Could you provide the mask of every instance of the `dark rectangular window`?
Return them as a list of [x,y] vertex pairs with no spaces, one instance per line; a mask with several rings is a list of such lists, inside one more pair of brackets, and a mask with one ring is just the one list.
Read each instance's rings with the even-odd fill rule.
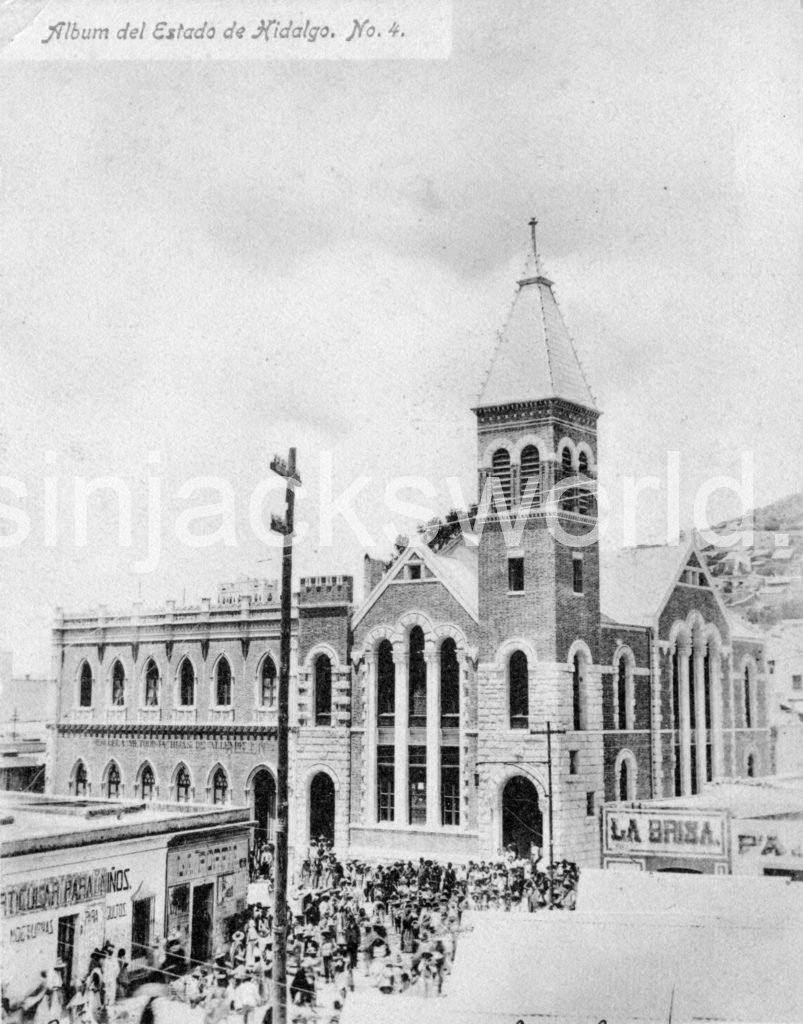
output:
[[508,558],[508,590],[511,592],[520,592],[524,591],[524,560],[522,557]]
[[682,780],[681,757],[681,746],[675,743],[674,750],[674,795],[678,796],[682,795]]
[[520,651],[515,651],[510,658],[508,669],[509,683],[509,701],[510,729],[527,729],[529,725],[529,686],[528,665],[526,655]]
[[441,752],[441,792],[442,824],[456,826],[460,824],[460,782],[459,747],[442,747]]
[[792,676],[792,689],[796,691],[803,689],[803,678],[800,674],[796,674]]
[[332,671],[330,659],[325,655],[319,655],[315,663],[314,697],[315,717],[315,726],[331,726],[332,712]]
[[579,754],[578,750],[569,750],[569,774],[574,775],[578,774]]
[[409,818],[410,824],[425,824],[426,820],[426,747],[411,747],[409,749],[409,774],[408,779],[409,791]]
[[131,955],[132,960],[140,959],[149,955],[151,942],[151,930],[154,898],[150,897],[145,899],[133,901],[132,910]]
[[395,664],[393,660],[392,645],[388,640],[384,640],[380,643],[377,653],[377,721],[380,728],[386,728],[393,727],[395,720]]
[[394,746],[379,746],[377,753],[377,817],[379,822],[392,822],[394,818],[395,796]]
[[690,765],[691,781],[691,791],[692,795],[697,794],[698,790],[697,767],[697,747],[695,743],[692,743],[691,748],[691,761]]
[[573,592],[577,594],[583,594],[583,562],[581,557],[573,557]]
[[592,817],[596,815],[596,806],[595,793],[591,791],[586,793],[586,815]]

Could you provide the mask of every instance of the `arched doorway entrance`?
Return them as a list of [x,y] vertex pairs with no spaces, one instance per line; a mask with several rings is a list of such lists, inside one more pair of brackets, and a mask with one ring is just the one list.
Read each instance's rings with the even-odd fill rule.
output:
[[530,859],[532,846],[542,847],[543,843],[542,813],[540,809],[537,790],[534,784],[524,776],[513,776],[505,786],[502,799],[502,839],[504,849],[514,849],[517,857]]
[[309,833],[311,840],[324,836],[330,843],[334,843],[335,800],[334,783],[326,772],[319,772],[313,778],[310,786]]
[[270,842],[274,842],[274,836],[276,813],[276,784],[273,776],[268,769],[262,768],[254,775],[252,783],[252,811],[254,819],[257,823],[255,833],[257,840]]

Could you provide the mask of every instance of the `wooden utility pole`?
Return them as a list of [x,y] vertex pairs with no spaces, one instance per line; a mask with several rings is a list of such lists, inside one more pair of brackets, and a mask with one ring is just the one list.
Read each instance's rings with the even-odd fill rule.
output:
[[288,754],[292,576],[292,552],[294,521],[294,487],[300,483],[295,464],[296,448],[290,448],[287,462],[276,455],[271,464],[271,469],[287,480],[285,517],[272,516],[271,529],[284,535],[282,566],[280,664],[278,698],[277,775],[277,813],[275,839],[274,878],[273,995],[273,1024],[287,1024],[287,903],[288,859]]
[[530,730],[530,735],[546,735],[547,739],[548,800],[549,846],[549,910],[554,907],[554,874],[553,799],[552,754],[551,739],[554,734],[565,734],[566,729],[552,729],[550,720],[546,722],[546,730]]

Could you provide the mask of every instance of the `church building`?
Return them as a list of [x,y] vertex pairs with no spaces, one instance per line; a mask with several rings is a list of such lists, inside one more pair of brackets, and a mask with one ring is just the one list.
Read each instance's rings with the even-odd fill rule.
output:
[[[604,801],[693,795],[713,779],[767,775],[772,771],[763,638],[724,607],[695,543],[605,551],[596,538],[597,421],[600,414],[548,279],[542,272],[533,241],[532,269],[521,278],[476,407],[480,520],[437,550],[424,540],[409,545],[388,569],[367,557],[365,597],[355,606],[350,576],[303,578],[293,604],[290,761],[290,844],[300,853],[321,832],[345,855],[382,858],[488,859],[507,847],[525,855],[552,842],[555,854],[593,867],[600,864],[600,809]],[[276,727],[279,603],[271,589],[250,584],[239,595],[230,588],[198,607],[59,617],[54,629],[54,656],[60,694],[55,749],[47,784],[55,792],[250,805],[261,833],[271,835],[275,805]]]

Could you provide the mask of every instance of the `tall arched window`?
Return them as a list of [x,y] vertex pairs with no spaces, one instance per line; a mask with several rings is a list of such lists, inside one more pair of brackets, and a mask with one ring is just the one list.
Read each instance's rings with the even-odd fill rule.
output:
[[627,758],[623,758],[619,767],[618,790],[618,798],[622,801],[627,801],[634,798],[632,786],[632,775],[630,763]]
[[583,662],[579,653],[575,653],[573,661],[572,684],[572,728],[579,731],[585,728],[584,717],[584,712],[583,689],[584,685],[583,670]]
[[145,707],[157,707],[159,703],[159,670],[152,658],[148,660],[145,672]]
[[679,695],[680,691],[679,668],[679,653],[677,643],[672,652],[672,661],[671,665],[672,677],[672,699],[674,738],[674,796],[682,795],[682,777],[681,746],[680,739],[681,733],[680,708]]
[[125,703],[125,672],[120,660],[115,660],[112,670],[112,690],[111,695],[112,701],[112,705],[116,707],[122,707]]
[[226,774],[222,767],[218,767],[215,771],[212,782],[212,793],[213,803],[217,805],[225,804],[227,800],[228,788],[228,782]]
[[492,461],[492,476],[498,480],[501,488],[504,499],[505,507],[510,509],[511,489],[512,483],[510,453],[505,449],[499,449],[493,454]]
[[85,764],[80,760],[76,766],[74,772],[74,779],[73,783],[74,793],[77,796],[85,796],[88,791],[88,776]]
[[623,730],[628,729],[628,703],[627,670],[626,662],[624,657],[620,657],[618,665],[617,682],[618,718],[618,729]]
[[331,726],[332,706],[332,666],[328,655],[322,654],[315,659],[314,702],[315,726]]
[[[591,493],[583,488],[580,488],[578,498],[579,512],[585,515],[589,515],[592,510]],[[587,454],[583,451],[579,453],[578,464],[578,474],[582,477],[588,477],[589,473],[589,463]]]
[[705,748],[705,775],[706,781],[713,781],[713,752],[711,731],[712,727],[712,704],[711,681],[711,644],[706,647],[703,663],[704,716],[704,727],[706,731]]
[[746,728],[753,728],[753,723],[752,692],[750,666],[746,664],[744,670],[744,720]]
[[414,626],[410,632],[409,641],[409,728],[422,728],[426,726],[426,701],[427,679],[425,652],[425,640],[423,631],[420,626]]
[[176,801],[180,803],[189,803],[191,795],[191,779],[188,770],[185,765],[181,765],[176,774],[176,780],[175,784],[176,790]]
[[93,680],[91,668],[87,662],[83,662],[80,675],[79,698],[79,706],[88,708],[92,706],[93,692]]
[[195,674],[193,666],[189,659],[185,658],[182,662],[179,675],[179,704],[185,707],[195,705]]
[[441,728],[458,728],[460,719],[460,672],[456,644],[453,638],[447,637],[441,645],[440,660],[441,700]]
[[540,456],[538,448],[533,445],[528,445],[521,452],[520,490],[523,497],[529,481],[534,488],[532,505],[538,504],[538,491],[540,483]]
[[153,770],[150,764],[146,763],[142,768],[140,774],[140,798],[147,801],[153,800],[155,793],[155,778]]
[[527,729],[529,725],[529,693],[528,664],[526,655],[521,651],[515,651],[510,658],[508,667],[509,679],[508,683],[509,695],[510,729]]
[[221,707],[230,706],[232,701],[231,669],[227,657],[223,656],[217,662],[215,674],[215,690],[216,704]]
[[392,645],[389,640],[385,639],[380,642],[377,651],[377,723],[379,727],[392,727],[395,722],[395,666]]
[[[564,446],[561,452],[560,475],[563,480],[572,477],[574,474],[572,454],[569,446]],[[569,486],[559,491],[561,508],[568,510],[572,510],[576,504],[577,496],[577,488]]]
[[271,708],[275,706],[276,700],[276,692],[277,675],[275,665],[270,655],[266,655],[262,663],[261,672],[260,700],[263,707]]
[[106,779],[106,796],[109,798],[117,798],[120,794],[121,778],[119,769],[116,763],[112,762],[108,769]]

